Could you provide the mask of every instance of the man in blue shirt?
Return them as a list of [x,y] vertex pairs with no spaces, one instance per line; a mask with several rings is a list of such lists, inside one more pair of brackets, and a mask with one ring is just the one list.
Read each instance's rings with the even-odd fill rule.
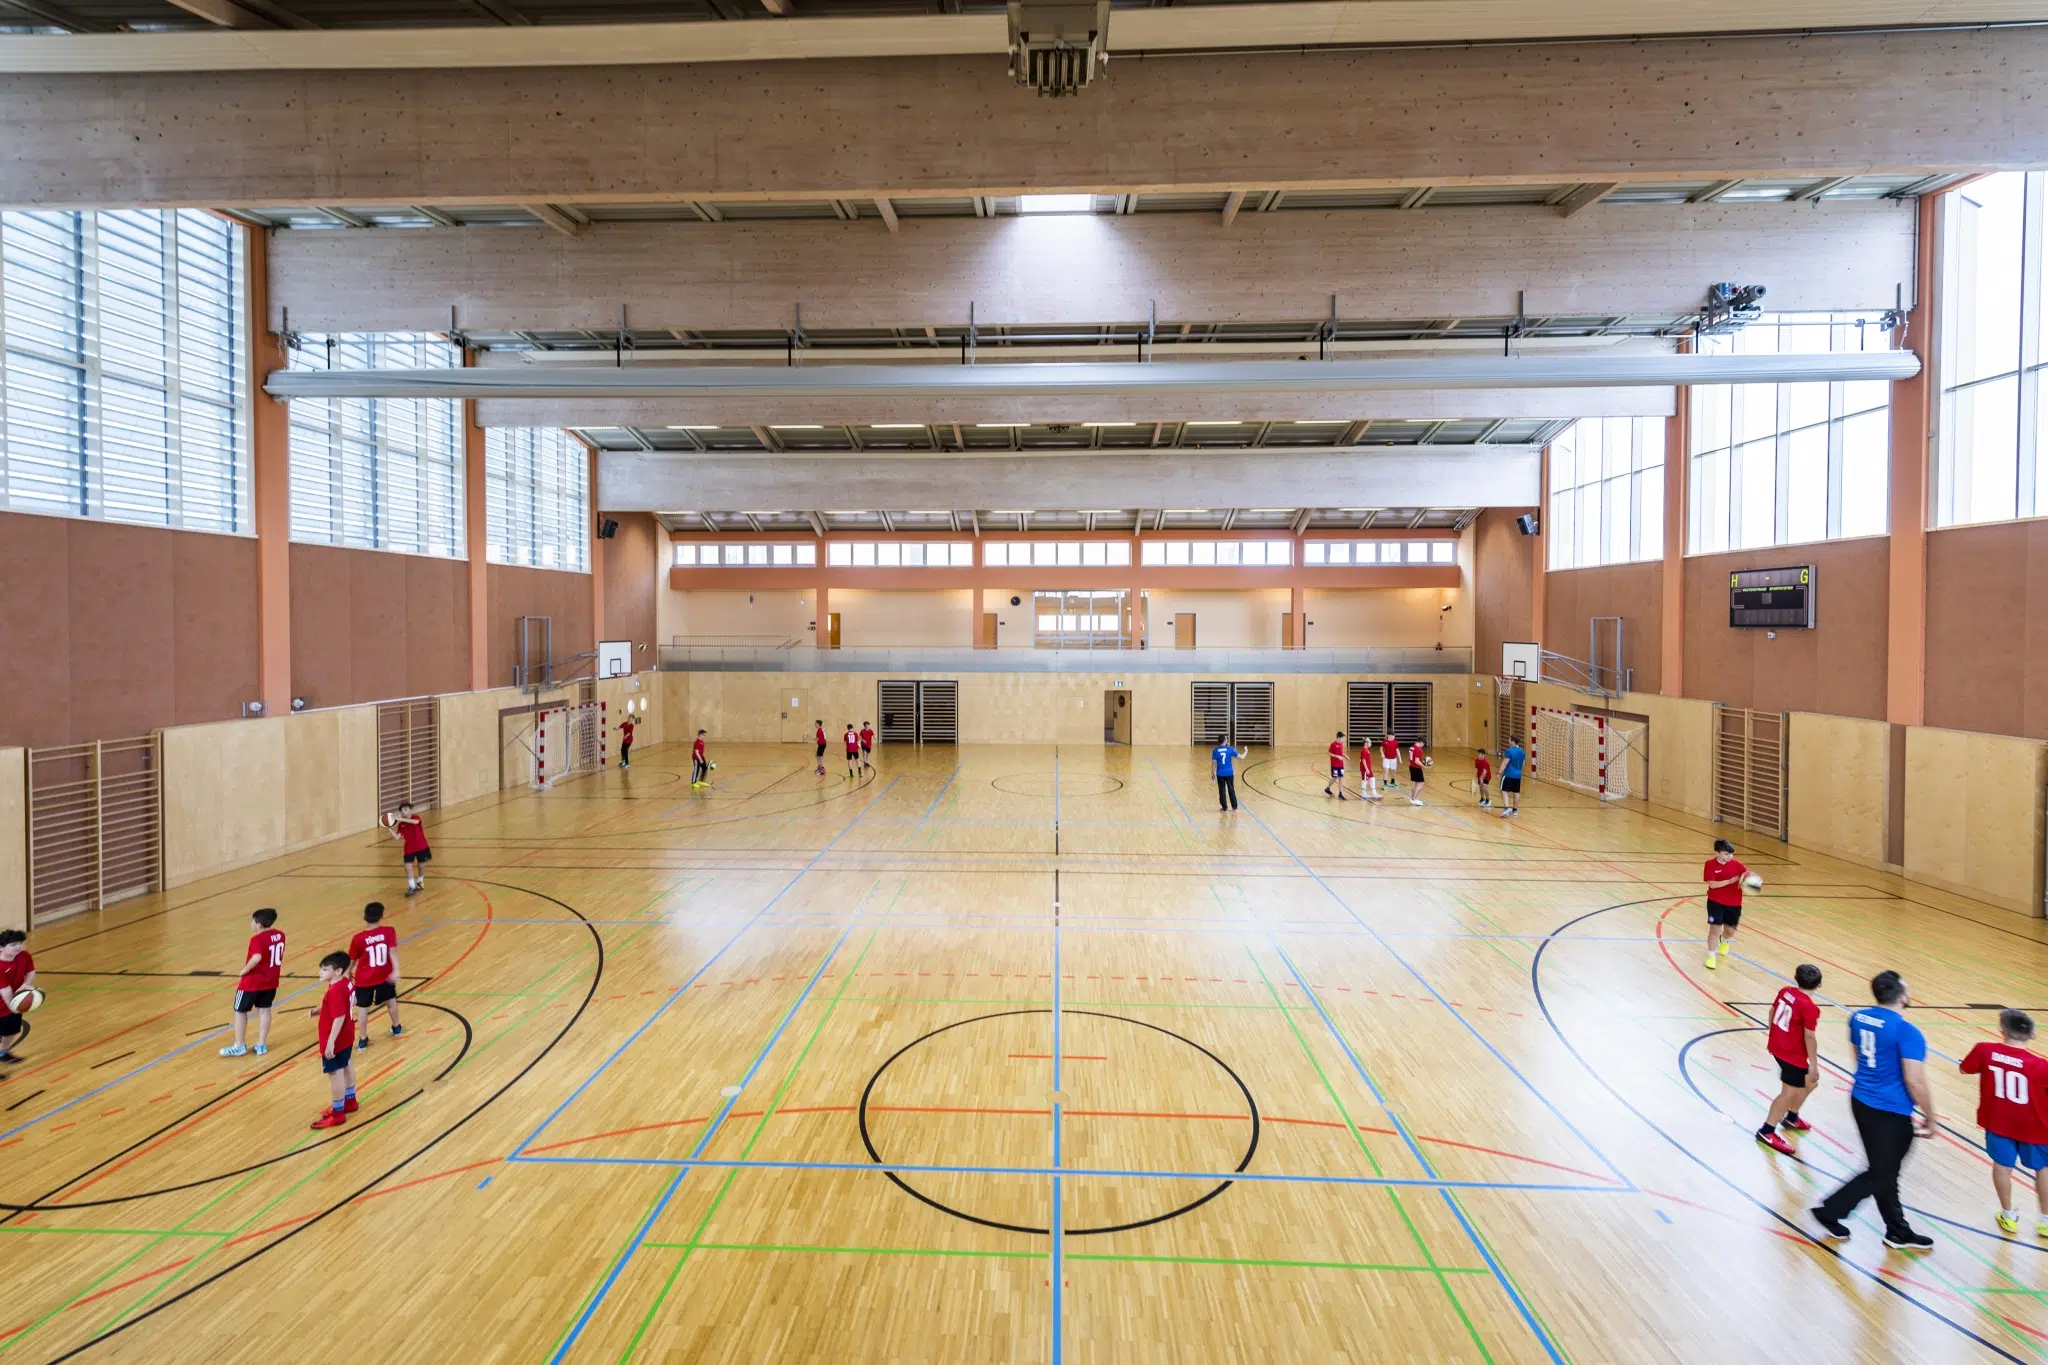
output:
[[1849,1020],[1849,1037],[1857,1063],[1850,1107],[1866,1150],[1868,1168],[1851,1179],[1810,1212],[1830,1240],[1845,1241],[1852,1235],[1844,1220],[1867,1197],[1874,1197],[1885,1224],[1884,1244],[1897,1250],[1930,1250],[1933,1240],[1915,1231],[1906,1221],[1899,1194],[1899,1173],[1915,1136],[1932,1137],[1938,1123],[1925,1073],[1926,1042],[1923,1033],[1899,1012],[1911,1002],[1907,986],[1896,971],[1884,971],[1871,980],[1876,1007],[1857,1011]]
[[1527,755],[1520,743],[1511,739],[1503,753],[1500,788],[1504,803],[1501,818],[1505,819],[1517,815],[1519,797]]
[[1212,749],[1212,768],[1217,784],[1220,810],[1235,811],[1238,807],[1234,783],[1234,761],[1246,752],[1234,748],[1226,741]]

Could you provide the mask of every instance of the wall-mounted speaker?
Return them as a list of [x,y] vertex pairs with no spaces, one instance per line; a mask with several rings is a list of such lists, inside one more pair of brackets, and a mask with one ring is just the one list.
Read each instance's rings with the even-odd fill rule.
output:
[[1539,533],[1539,525],[1537,515],[1532,513],[1518,516],[1515,522],[1519,533],[1524,536],[1533,536]]
[[619,524],[615,519],[605,518],[599,518],[596,531],[597,538],[606,540],[615,538]]

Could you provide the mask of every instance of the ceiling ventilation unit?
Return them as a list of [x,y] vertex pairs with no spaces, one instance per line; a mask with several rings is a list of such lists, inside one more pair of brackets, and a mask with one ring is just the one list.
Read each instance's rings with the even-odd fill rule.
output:
[[1058,97],[1075,94],[1108,64],[1107,33],[1110,9],[1109,0],[1008,0],[1010,70],[1014,79],[1044,95]]

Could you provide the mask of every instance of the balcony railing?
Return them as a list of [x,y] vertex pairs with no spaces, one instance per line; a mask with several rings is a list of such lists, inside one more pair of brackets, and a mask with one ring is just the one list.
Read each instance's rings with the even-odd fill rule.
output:
[[1420,648],[1365,647],[1318,649],[1243,648],[1239,649],[1056,650],[1050,649],[923,647],[818,649],[693,643],[659,648],[659,668],[670,671],[963,673],[967,672],[1113,674],[1157,673],[1204,674],[1226,673],[1253,674],[1312,673],[1442,675],[1471,673],[1473,664],[1470,647]]

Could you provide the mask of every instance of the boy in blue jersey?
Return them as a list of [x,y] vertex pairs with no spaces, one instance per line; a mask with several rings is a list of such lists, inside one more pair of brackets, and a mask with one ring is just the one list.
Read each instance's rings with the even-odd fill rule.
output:
[[1518,803],[1527,755],[1520,743],[1511,738],[1502,756],[1501,778],[1499,786],[1504,805],[1501,815],[1503,819],[1518,815]]
[[1234,784],[1234,760],[1243,756],[1245,751],[1235,749],[1226,741],[1217,745],[1212,751],[1212,768],[1217,784],[1220,811],[1234,811],[1239,808]]
[[1868,1166],[1809,1212],[1831,1241],[1845,1241],[1852,1235],[1844,1220],[1867,1197],[1874,1197],[1885,1224],[1884,1245],[1896,1249],[1922,1251],[1932,1248],[1933,1240],[1915,1231],[1906,1221],[1899,1193],[1899,1173],[1915,1136],[1932,1137],[1938,1122],[1925,1072],[1926,1042],[1922,1032],[1900,1013],[1911,1001],[1907,986],[1896,971],[1884,971],[1871,980],[1876,1006],[1856,1011],[1849,1019],[1849,1037],[1857,1063],[1850,1107],[1866,1150]]

